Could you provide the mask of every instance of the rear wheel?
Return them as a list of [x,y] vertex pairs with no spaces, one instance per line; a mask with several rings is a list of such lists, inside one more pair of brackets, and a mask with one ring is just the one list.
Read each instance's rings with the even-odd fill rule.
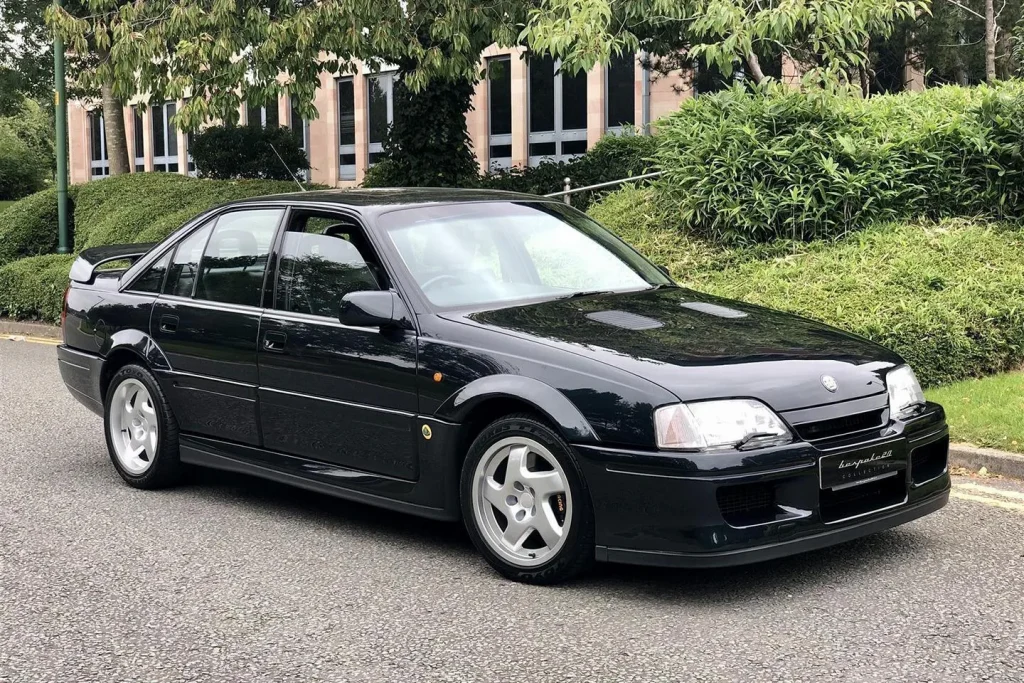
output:
[[493,567],[510,579],[529,583],[548,584],[564,581],[587,569],[594,561],[594,524],[589,492],[569,446],[549,427],[529,415],[515,415],[496,421],[483,430],[471,446],[462,474],[462,503],[465,523],[475,545]]
[[173,485],[180,480],[182,470],[178,450],[178,429],[176,421],[157,382],[150,372],[139,365],[130,364],[121,368],[114,376],[107,391],[104,417],[107,446],[113,464],[123,479],[132,486],[143,489],[154,489]]

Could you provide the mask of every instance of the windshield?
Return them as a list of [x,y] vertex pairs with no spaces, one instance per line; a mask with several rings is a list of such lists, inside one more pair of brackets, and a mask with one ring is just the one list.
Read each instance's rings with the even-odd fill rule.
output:
[[555,203],[488,202],[444,205],[395,211],[382,215],[379,221],[422,292],[433,305],[442,308],[487,308],[530,300],[543,300],[594,292],[626,292],[672,283],[667,276],[586,215]]

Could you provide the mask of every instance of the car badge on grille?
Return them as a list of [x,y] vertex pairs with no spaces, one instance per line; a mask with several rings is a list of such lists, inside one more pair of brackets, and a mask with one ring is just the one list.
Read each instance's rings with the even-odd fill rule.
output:
[[835,393],[838,389],[838,384],[835,378],[829,375],[823,375],[820,379],[823,387],[831,393]]

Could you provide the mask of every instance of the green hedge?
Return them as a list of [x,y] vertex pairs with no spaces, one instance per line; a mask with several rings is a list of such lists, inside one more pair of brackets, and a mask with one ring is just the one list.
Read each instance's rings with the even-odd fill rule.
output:
[[261,179],[294,181],[293,176],[309,168],[308,158],[302,148],[301,134],[284,127],[274,126],[262,127],[257,125],[237,126],[221,126],[212,126],[194,134],[190,149],[200,177],[224,180],[231,179]]
[[58,243],[56,190],[51,189],[34,194],[11,205],[0,214],[0,265],[28,256],[50,253],[56,250]]
[[1015,219],[1024,217],[1024,86],[1014,83],[973,88],[947,87],[865,99],[847,95],[795,91],[776,85],[753,93],[739,88],[689,100],[675,113],[660,121],[655,159],[665,174],[657,186],[657,199],[664,212],[689,233],[733,245],[784,238],[802,240],[841,236],[884,220],[980,215]]
[[[70,187],[75,251],[107,244],[159,241],[188,220],[213,206],[236,199],[295,191],[295,183],[275,181],[218,181],[194,179],[174,174],[147,173],[126,175]],[[57,243],[56,196],[54,191],[48,190],[28,197],[12,205],[0,214],[0,315],[18,318],[34,318],[52,321],[59,319],[61,296],[66,285],[72,256],[51,254]]]
[[62,305],[62,295],[69,283],[68,273],[75,257],[71,255],[48,254],[25,258],[0,267],[0,315],[15,318],[32,318],[54,323],[59,322]]

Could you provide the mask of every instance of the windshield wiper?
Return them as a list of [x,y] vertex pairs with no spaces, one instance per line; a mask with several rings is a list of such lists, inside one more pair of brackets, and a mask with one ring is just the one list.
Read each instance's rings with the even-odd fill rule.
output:
[[558,297],[556,298],[559,300],[566,300],[599,295],[615,294],[616,292],[612,290],[593,290],[591,291],[585,291],[577,292]]

